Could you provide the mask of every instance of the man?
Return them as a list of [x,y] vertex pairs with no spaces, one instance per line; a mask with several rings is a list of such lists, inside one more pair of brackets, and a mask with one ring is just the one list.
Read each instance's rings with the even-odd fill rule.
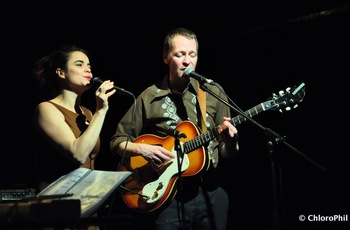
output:
[[[110,145],[112,152],[120,156],[122,170],[133,171],[133,175],[121,188],[123,199],[131,209],[142,212],[141,216],[152,218],[152,229],[219,229],[226,230],[229,203],[227,194],[218,184],[218,179],[215,174],[219,159],[230,158],[238,151],[237,138],[237,130],[230,122],[230,109],[210,94],[201,90],[197,81],[185,74],[185,70],[195,69],[198,61],[198,41],[196,36],[191,30],[184,28],[176,28],[168,33],[164,40],[163,59],[169,70],[163,80],[145,89],[137,98],[136,107],[131,107],[118,124],[116,132],[112,137]],[[226,99],[221,86],[217,84],[206,86],[218,95]],[[207,129],[211,131],[210,135],[201,134]]]

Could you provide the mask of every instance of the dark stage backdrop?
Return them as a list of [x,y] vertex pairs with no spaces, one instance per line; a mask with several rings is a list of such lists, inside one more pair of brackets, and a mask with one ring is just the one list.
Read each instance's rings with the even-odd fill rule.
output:
[[[1,98],[2,104],[1,141],[2,145],[0,182],[1,189],[30,187],[33,177],[33,155],[30,139],[30,125],[31,115],[39,99],[37,90],[31,80],[31,68],[34,61],[64,43],[75,43],[90,51],[94,75],[115,81],[116,85],[131,91],[136,96],[147,86],[163,77],[165,69],[162,62],[162,43],[166,32],[174,27],[181,26],[190,28],[197,33],[200,43],[197,72],[223,85],[228,96],[243,110],[247,110],[268,99],[274,93],[305,82],[306,95],[299,107],[288,112],[267,111],[254,117],[255,121],[284,137],[287,144],[281,143],[273,147],[273,159],[268,150],[268,137],[261,128],[247,121],[239,125],[241,154],[234,160],[220,164],[221,181],[231,197],[229,229],[243,229],[247,226],[272,226],[274,222],[274,199],[273,192],[275,187],[271,159],[281,178],[282,210],[277,215],[289,229],[307,229],[321,223],[304,223],[299,221],[299,215],[321,214],[327,216],[350,214],[349,188],[348,117],[348,78],[350,74],[350,20],[349,1],[299,1],[289,1],[283,5],[275,1],[250,1],[232,5],[225,1],[214,3],[207,1],[183,1],[181,8],[173,9],[169,2],[157,6],[153,3],[134,1],[126,7],[117,6],[101,1],[92,5],[77,1],[71,2],[59,1],[55,4],[49,2],[44,5],[32,2],[19,6],[10,6],[11,18],[2,17],[2,83]],[[109,139],[114,132],[120,118],[133,103],[133,97],[117,94],[110,99],[110,107],[101,136],[103,148],[96,165],[99,169],[116,170],[117,162],[108,149]],[[94,99],[92,90],[84,95],[84,104],[94,110]],[[117,197],[115,212],[119,214],[127,208]]]

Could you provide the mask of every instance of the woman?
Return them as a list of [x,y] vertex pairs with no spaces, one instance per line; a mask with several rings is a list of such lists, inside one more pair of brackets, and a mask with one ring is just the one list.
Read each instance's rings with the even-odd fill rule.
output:
[[38,60],[34,65],[33,72],[34,77],[38,80],[45,96],[45,100],[38,104],[35,110],[33,123],[35,132],[34,139],[36,158],[36,189],[39,192],[60,177],[70,172],[79,167],[83,167],[94,169],[94,161],[100,150],[100,133],[109,107],[108,102],[108,98],[115,93],[114,82],[107,80],[102,83],[95,93],[96,99],[96,109],[93,114],[88,108],[81,105],[82,94],[91,87],[90,82],[93,76],[88,55],[86,51],[74,45],[65,45]]

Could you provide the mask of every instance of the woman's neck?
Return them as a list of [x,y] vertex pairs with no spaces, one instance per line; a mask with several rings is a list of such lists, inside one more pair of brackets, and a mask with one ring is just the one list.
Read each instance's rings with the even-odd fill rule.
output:
[[65,90],[63,90],[60,94],[50,101],[56,102],[55,103],[60,105],[72,111],[77,113],[81,113],[80,105],[81,99],[81,95],[71,91]]

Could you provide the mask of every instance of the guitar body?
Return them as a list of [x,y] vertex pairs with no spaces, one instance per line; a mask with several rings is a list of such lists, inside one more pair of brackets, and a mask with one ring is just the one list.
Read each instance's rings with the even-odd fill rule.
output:
[[[122,171],[131,171],[132,173],[124,182],[122,186],[127,189],[121,188],[120,191],[124,202],[132,209],[139,212],[149,212],[154,211],[167,203],[172,201],[177,191],[176,187],[179,174],[178,173],[178,161],[177,157],[169,162],[159,170],[155,170],[153,165],[142,157],[140,156],[134,156],[129,158],[125,158],[124,162],[121,168]],[[183,161],[181,173],[183,177],[193,176],[209,168],[208,154],[202,146],[188,153],[184,153]],[[142,143],[161,146],[177,155],[175,148],[175,138],[171,136],[161,137],[150,134],[138,136],[134,143]],[[192,139],[198,136],[200,132],[192,122],[188,121],[183,121],[175,128],[178,130],[186,134],[188,139]],[[161,194],[159,198],[151,199],[145,199],[144,196],[153,197],[153,192],[148,193],[145,189],[147,187],[155,187],[154,191]],[[181,145],[185,139],[181,138],[180,140]],[[158,186],[163,188],[158,190]],[[157,180],[161,180],[158,184]]]

